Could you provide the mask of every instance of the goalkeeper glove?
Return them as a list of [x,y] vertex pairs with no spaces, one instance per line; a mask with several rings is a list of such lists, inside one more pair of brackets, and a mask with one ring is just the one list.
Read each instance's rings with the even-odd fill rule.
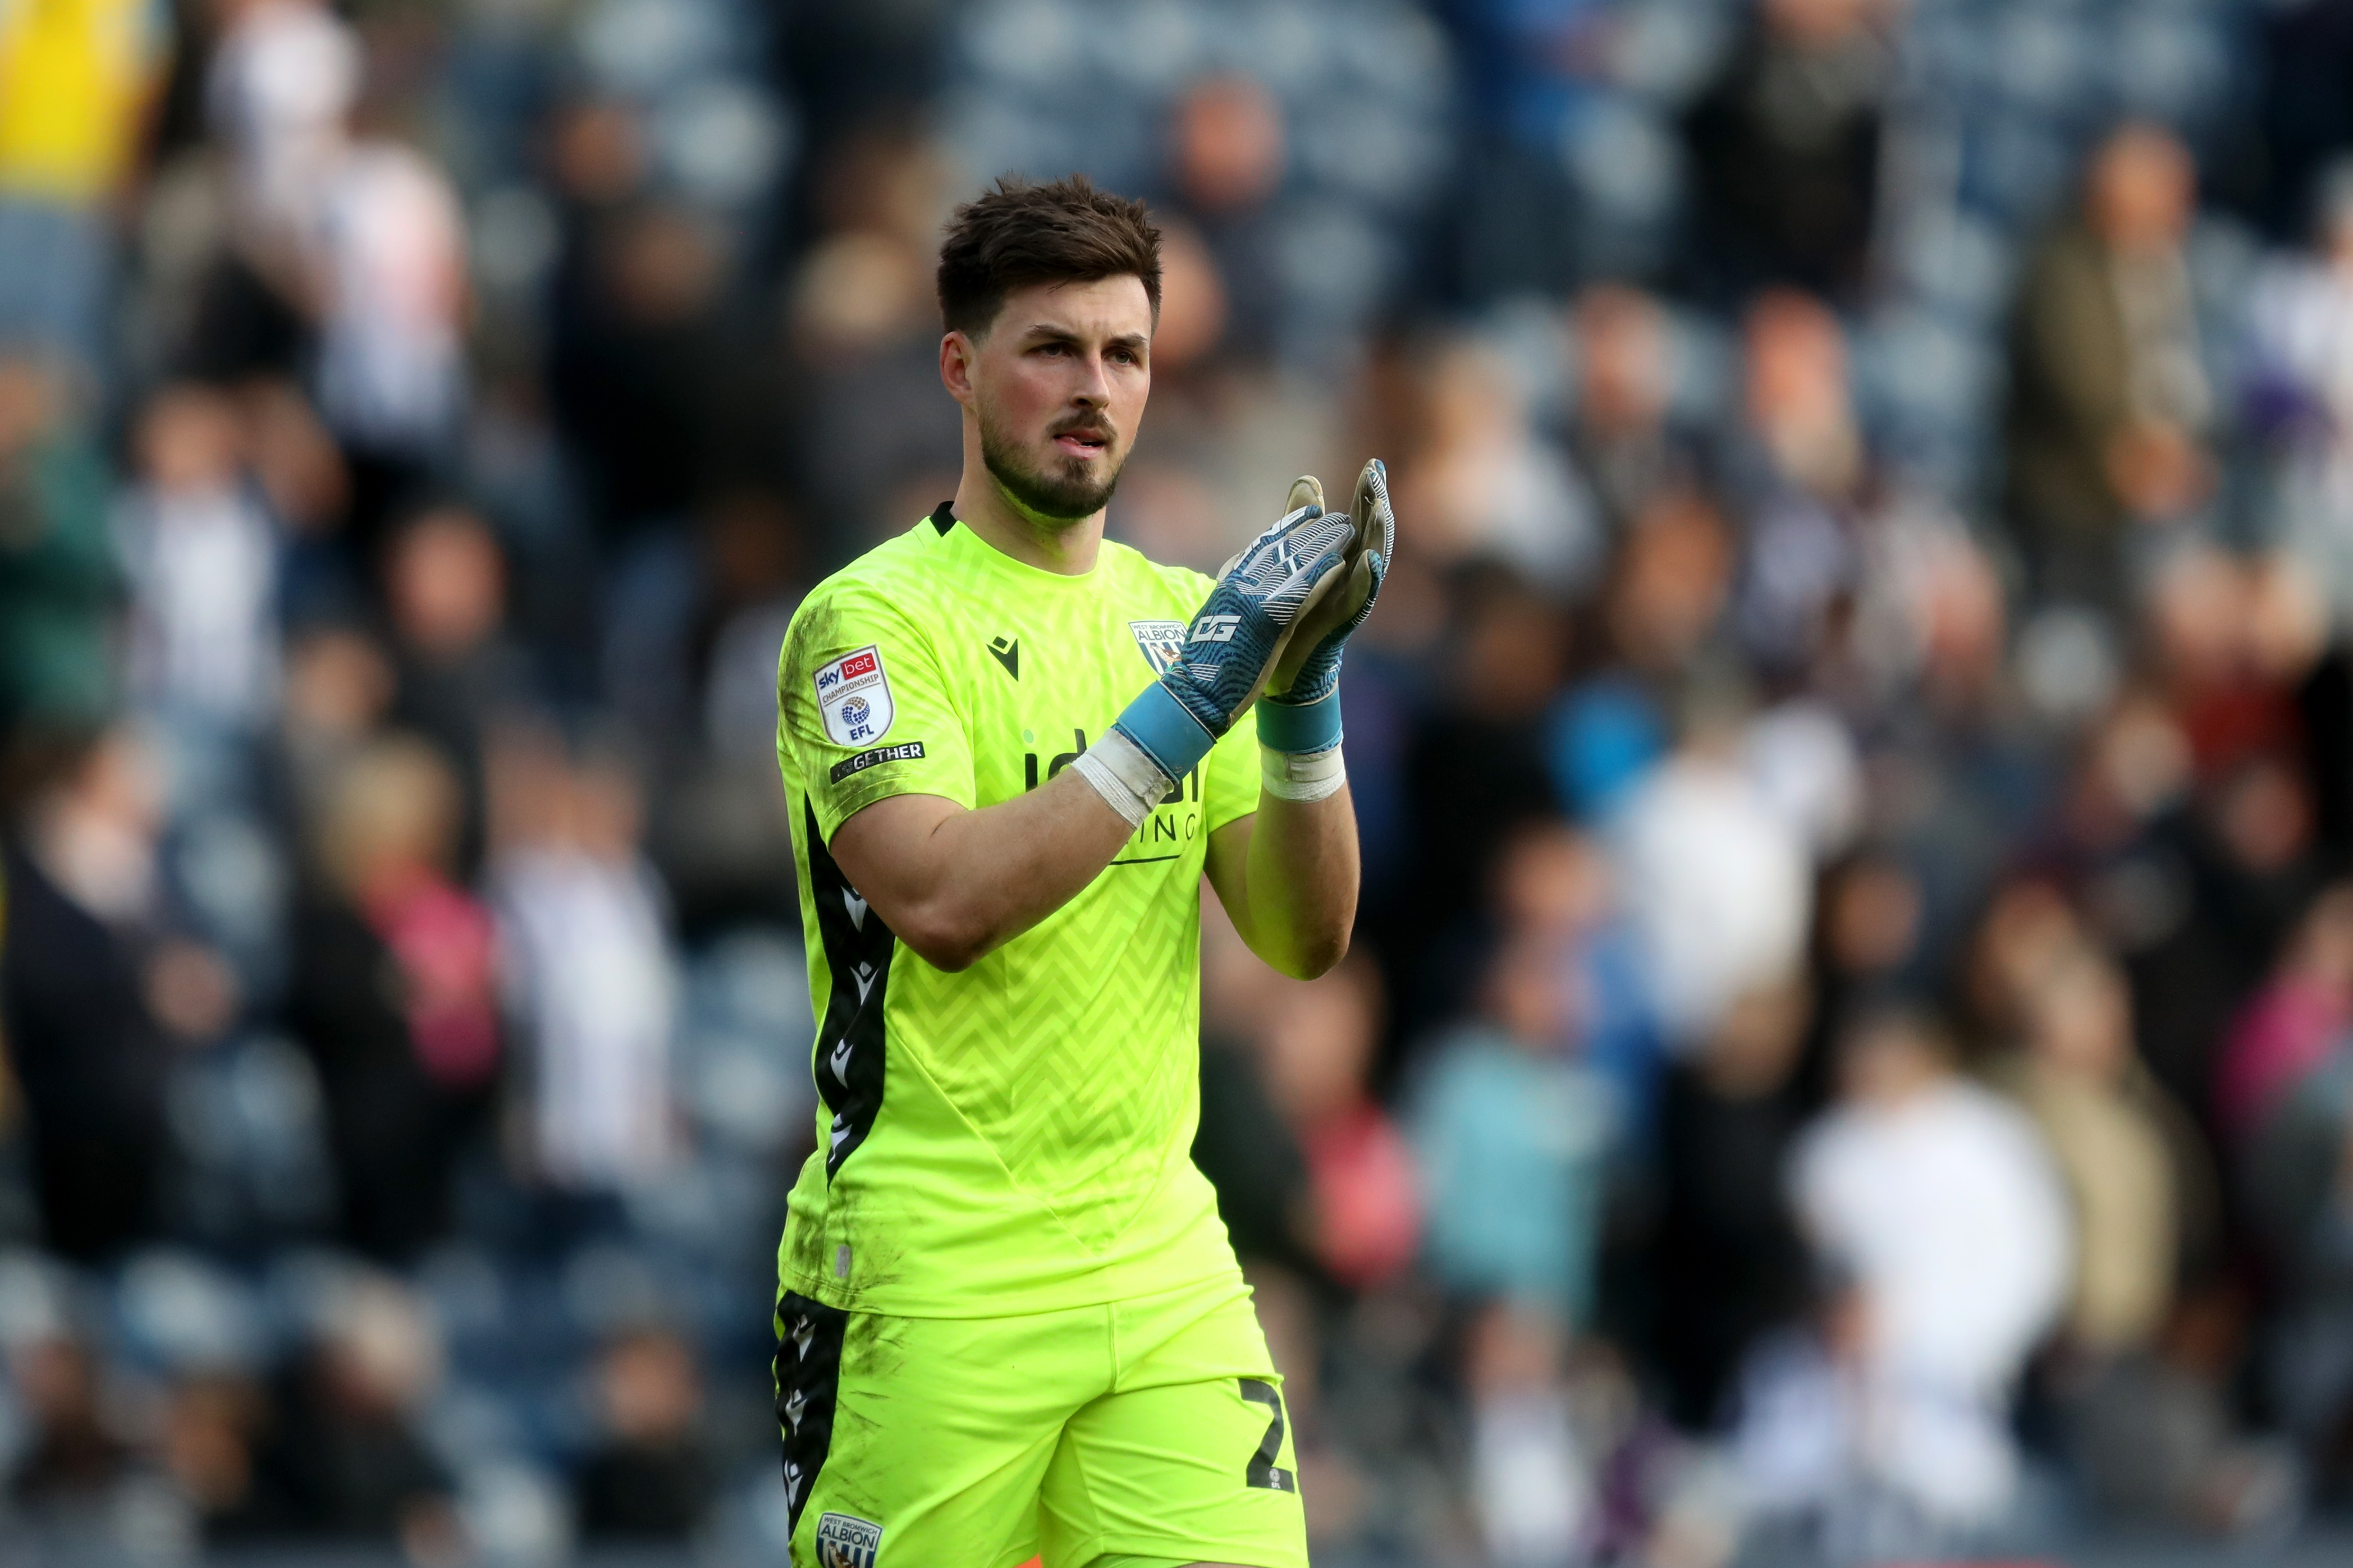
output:
[[1113,729],[1138,748],[1171,781],[1187,773],[1264,689],[1294,630],[1342,582],[1356,531],[1350,518],[1302,503],[1264,531],[1228,565],[1196,615],[1177,659],[1122,713]]
[[[1336,684],[1345,639],[1370,615],[1393,553],[1394,522],[1388,494],[1385,465],[1373,458],[1360,473],[1350,513],[1351,535],[1345,552],[1345,578],[1298,621],[1257,708],[1261,743],[1281,752],[1318,752],[1338,746],[1342,732]],[[1294,505],[1309,495],[1319,507],[1323,499],[1318,482],[1304,477],[1292,488]]]

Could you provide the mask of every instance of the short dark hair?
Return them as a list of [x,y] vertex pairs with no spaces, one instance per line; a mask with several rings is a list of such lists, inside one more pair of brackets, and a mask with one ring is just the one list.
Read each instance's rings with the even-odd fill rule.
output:
[[1142,282],[1156,321],[1161,299],[1160,230],[1150,222],[1145,202],[1099,190],[1082,174],[1037,185],[1012,175],[1000,178],[992,190],[955,210],[941,247],[936,289],[945,328],[976,337],[988,330],[1010,292],[1029,286],[1133,275]]

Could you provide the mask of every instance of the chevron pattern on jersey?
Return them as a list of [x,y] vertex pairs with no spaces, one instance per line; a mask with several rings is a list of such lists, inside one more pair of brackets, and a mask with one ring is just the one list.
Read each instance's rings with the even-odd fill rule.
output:
[[[936,971],[902,943],[889,948],[887,985],[878,984],[889,1050],[871,1053],[889,1080],[855,1161],[813,1162],[791,1196],[783,1262],[788,1288],[874,1311],[965,1313],[998,1300],[1009,1310],[1046,1310],[1121,1272],[1141,1279],[1172,1255],[1166,1289],[1189,1283],[1212,1254],[1232,1266],[1220,1231],[1208,1248],[1177,1242],[1214,1218],[1213,1197],[1188,1162],[1198,1108],[1199,888],[1210,833],[1255,808],[1259,784],[1254,720],[1247,715],[1155,812],[1111,865],[1056,914],[957,974]],[[780,760],[796,826],[813,991],[825,1013],[815,1070],[826,1100],[820,1153],[862,1061],[843,974],[853,934],[826,839],[846,816],[886,795],[923,792],[982,808],[1042,786],[1075,754],[1074,736],[1099,736],[1155,673],[1135,627],[1189,622],[1212,584],[1109,542],[1090,577],[1064,577],[1020,565],[938,514],[820,584],[797,616],[780,662]],[[922,739],[923,753],[829,776],[848,752],[826,735],[808,672],[871,643],[881,649],[896,713],[886,742]],[[828,1052],[849,1040],[850,1083],[831,1086]],[[997,649],[1019,645],[1018,680]]]

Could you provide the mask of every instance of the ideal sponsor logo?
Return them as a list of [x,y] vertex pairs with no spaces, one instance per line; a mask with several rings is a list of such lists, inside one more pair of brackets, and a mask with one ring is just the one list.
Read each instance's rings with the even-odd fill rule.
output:
[[843,1514],[826,1511],[819,1519],[815,1542],[818,1568],[874,1568],[882,1528],[871,1521]]
[[878,740],[888,731],[895,716],[895,706],[878,645],[868,645],[818,668],[812,678],[826,732],[836,744],[848,746]]

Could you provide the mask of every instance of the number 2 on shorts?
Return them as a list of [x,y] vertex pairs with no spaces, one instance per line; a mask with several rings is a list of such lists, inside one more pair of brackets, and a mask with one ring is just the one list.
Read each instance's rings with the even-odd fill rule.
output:
[[1284,1436],[1285,1421],[1279,1393],[1269,1384],[1257,1379],[1242,1378],[1238,1380],[1240,1394],[1247,1401],[1267,1406],[1271,1417],[1257,1451],[1245,1468],[1245,1480],[1248,1487],[1295,1493],[1298,1488],[1294,1473],[1275,1465]]

